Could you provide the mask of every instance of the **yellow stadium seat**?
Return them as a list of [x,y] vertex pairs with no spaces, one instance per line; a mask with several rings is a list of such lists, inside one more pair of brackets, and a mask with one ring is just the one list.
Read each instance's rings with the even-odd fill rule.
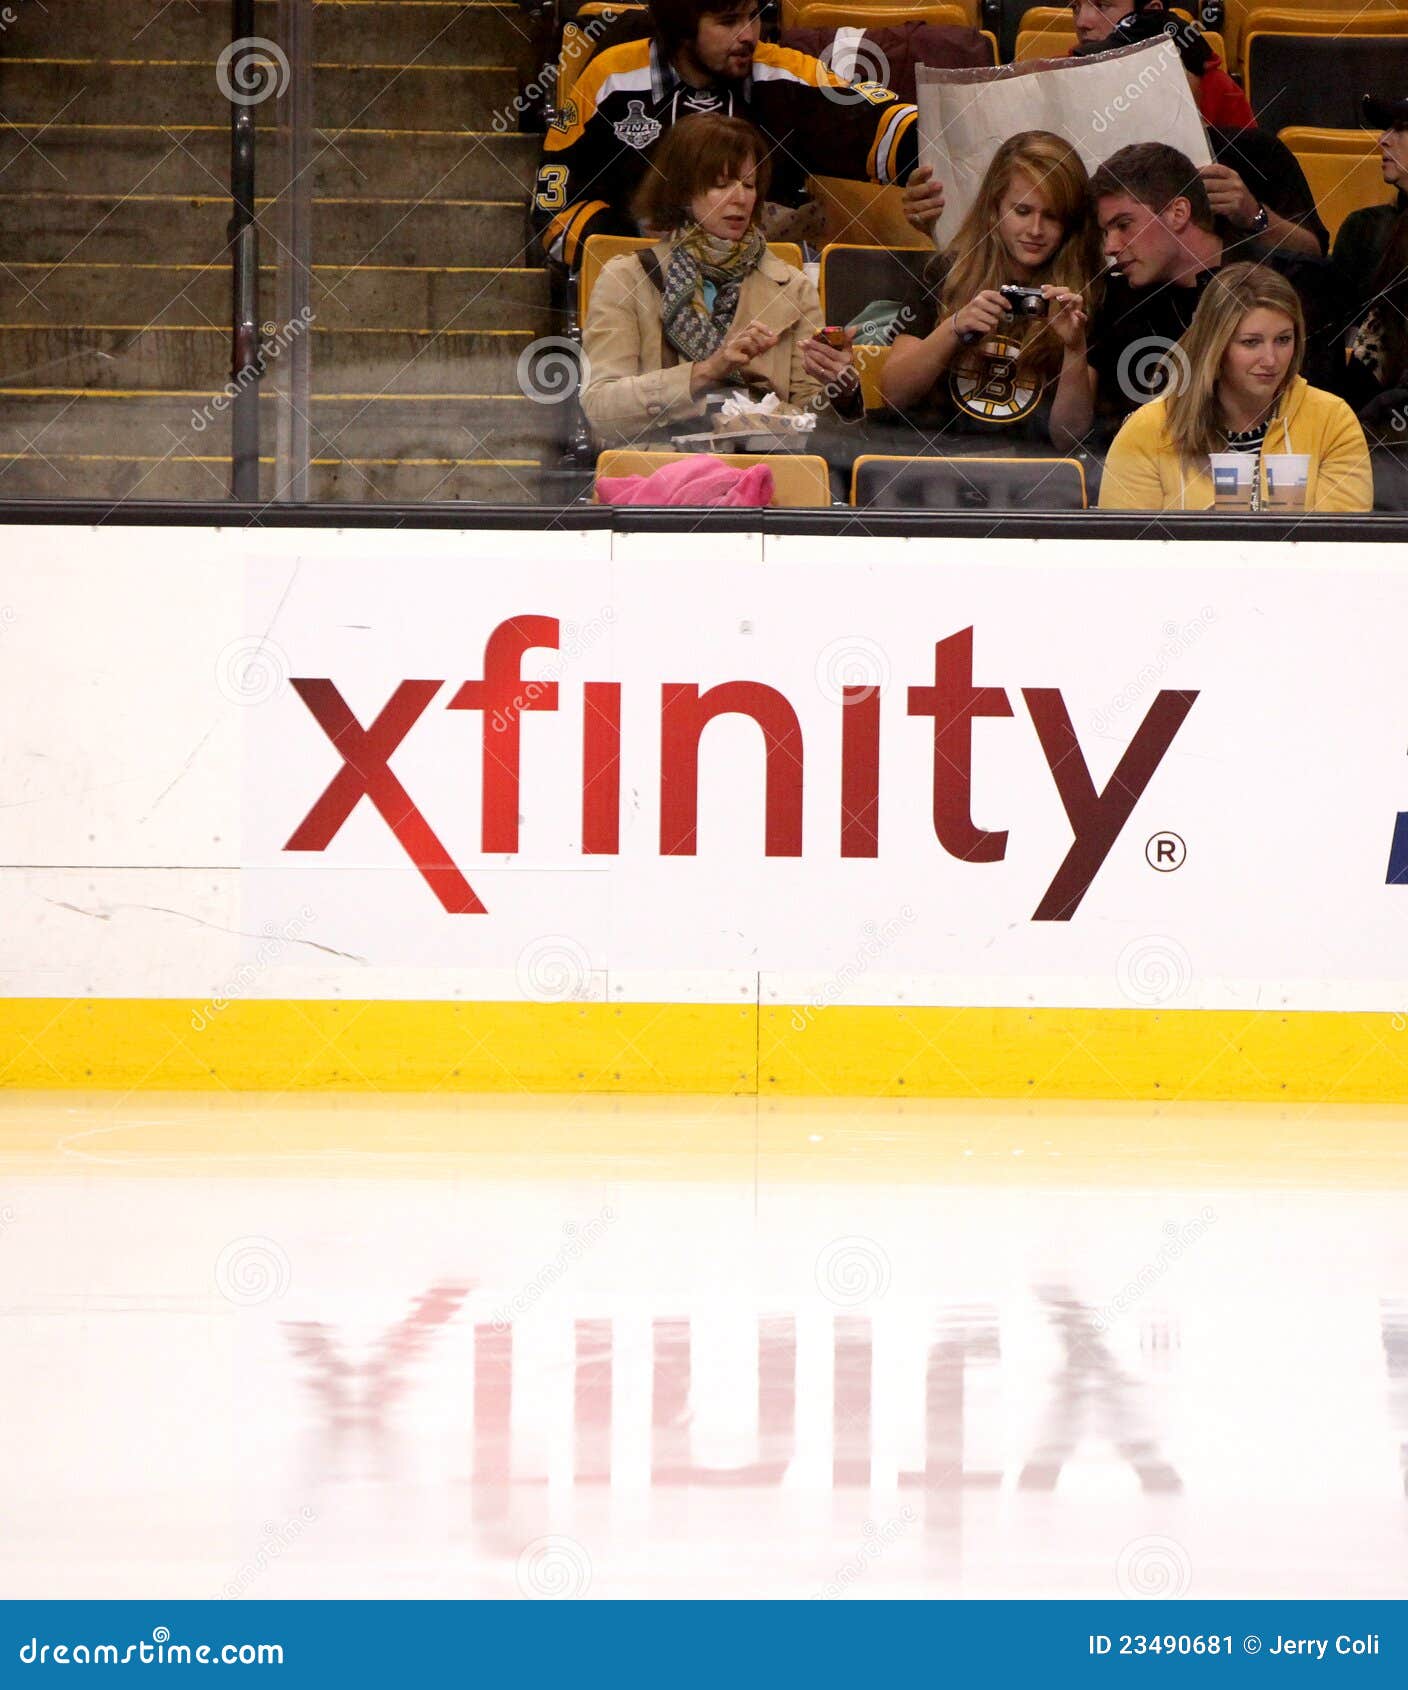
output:
[[[585,325],[591,289],[605,264],[615,257],[644,249],[657,243],[647,238],[601,235],[593,235],[587,241],[583,251],[578,280],[578,321]],[[803,266],[802,249],[794,243],[769,243],[769,250],[783,262],[798,270]]]
[[1020,509],[1083,510],[1089,507],[1084,468],[1078,460],[1066,458],[999,456],[914,457],[866,454],[857,457],[852,470],[851,505],[860,508],[920,509],[961,511],[968,509],[995,510]]
[[[772,469],[774,484],[774,508],[803,508],[828,507],[833,503],[827,462],[819,456],[787,453],[769,454],[725,453],[728,463],[741,469],[764,463]],[[686,452],[648,451],[622,448],[603,451],[597,461],[596,476],[647,475],[666,465],[694,455]],[[593,503],[599,502],[594,486]]]
[[[1274,14],[1277,19],[1276,30],[1282,33],[1398,33],[1401,26],[1395,27],[1385,21],[1402,15],[1404,8],[1393,0],[1348,0],[1337,7],[1326,0],[1225,0],[1224,32],[1233,60],[1224,62],[1244,69],[1246,41],[1253,27],[1265,28],[1261,16]],[[1324,27],[1301,28],[1304,19],[1323,20]]]
[[646,15],[647,8],[643,5],[610,3],[606,0],[590,0],[579,9],[575,19],[564,25],[558,63],[555,105],[560,110],[565,106],[575,85],[593,54],[597,37],[591,27],[593,19],[606,14],[608,20],[636,12]]
[[811,0],[799,6],[795,20],[797,26],[811,28],[865,28],[869,26],[911,22],[942,26],[972,28],[973,21],[965,7],[955,4],[907,4],[902,0],[887,5],[883,0],[869,0],[857,5],[836,4],[831,0]]
[[1065,58],[1076,44],[1076,36],[1068,12],[1063,22],[1043,28],[1029,28],[1024,26],[1018,33],[1013,62],[1024,62],[1040,59]]
[[1359,128],[1346,129],[1305,126],[1289,126],[1278,130],[1278,138],[1296,154],[1303,152],[1360,155],[1376,151],[1377,132]]
[[853,243],[906,248],[932,248],[932,243],[905,220],[902,209],[902,193],[899,187],[882,187],[868,183],[822,176],[809,178],[809,192],[826,207],[827,221],[824,243]]
[[[926,4],[924,0],[866,0],[858,9],[864,16],[856,16],[856,10],[832,4],[823,6],[819,0],[783,0],[781,17],[782,27],[861,27],[873,17],[893,21],[906,19],[964,27],[976,27],[978,22],[978,0],[942,0]],[[809,15],[817,9],[846,14],[837,20],[829,18],[821,23]]]
[[[1315,199],[1319,214],[1333,241],[1344,219],[1354,210],[1394,200],[1396,191],[1383,181],[1380,157],[1373,134],[1365,131],[1329,131],[1302,127],[1283,130],[1279,137],[1291,148],[1302,168]],[[1298,140],[1303,136],[1328,136],[1337,138],[1324,146]]]

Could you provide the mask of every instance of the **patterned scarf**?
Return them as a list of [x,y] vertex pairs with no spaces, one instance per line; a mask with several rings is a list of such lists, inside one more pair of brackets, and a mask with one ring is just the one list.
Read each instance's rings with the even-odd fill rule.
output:
[[1376,310],[1371,310],[1355,332],[1350,345],[1350,356],[1367,367],[1369,371],[1382,385],[1385,381],[1384,365],[1386,361],[1383,343],[1383,329]]
[[[686,361],[697,362],[710,356],[722,342],[733,320],[743,279],[757,266],[766,245],[762,231],[756,224],[737,242],[709,235],[695,224],[671,246],[662,292],[662,326],[666,337]],[[717,290],[711,311],[705,304],[704,282],[716,283]]]

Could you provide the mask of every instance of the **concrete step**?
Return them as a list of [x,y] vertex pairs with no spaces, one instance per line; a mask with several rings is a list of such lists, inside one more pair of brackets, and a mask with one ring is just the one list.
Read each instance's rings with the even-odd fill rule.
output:
[[[313,35],[317,56],[352,61],[376,60],[402,63],[420,57],[439,62],[460,62],[494,53],[507,63],[526,50],[526,22],[519,5],[501,0],[382,0],[378,3],[335,4],[314,0]],[[4,40],[9,52],[123,59],[147,55],[169,58],[215,57],[230,40],[229,0],[184,0],[177,6],[159,0],[66,0],[60,12],[28,0],[11,0],[16,17]],[[276,0],[257,0],[255,27],[257,36],[278,41],[279,21]]]
[[[380,395],[374,392],[316,392],[309,407],[311,456],[365,459],[520,459],[554,455],[567,423],[566,407],[533,404],[521,395],[489,395],[474,392],[418,397]],[[20,388],[0,387],[0,457],[44,455],[61,459],[89,454],[210,455],[227,460],[230,446],[229,409],[224,396],[204,389],[127,395],[112,391],[51,387]],[[277,401],[266,394],[260,404],[263,451],[271,453],[276,436]],[[217,412],[216,399],[227,407]]]
[[[325,328],[378,327],[414,329],[500,327],[552,332],[544,270],[482,267],[372,267],[351,270],[322,265],[314,270],[312,303],[316,319]],[[0,266],[0,324],[31,322],[57,324],[133,322],[150,326],[186,324],[227,325],[231,316],[231,279],[228,265],[192,266],[69,263],[57,266],[11,262]],[[261,275],[261,319],[272,322],[276,309],[275,273],[266,265]]]
[[[0,54],[0,107],[9,123],[129,123],[137,113],[146,124],[217,124],[228,122],[229,105],[217,84],[215,58],[122,60],[76,56],[24,57]],[[487,58],[462,64],[399,66],[390,62],[350,67],[331,61],[314,62],[312,95],[317,122],[326,127],[493,130],[496,114],[516,129],[517,72],[510,62]],[[278,122],[278,99],[252,107],[261,128]]]
[[[0,189],[9,194],[66,192],[119,196],[134,192],[206,196],[228,192],[230,176],[229,126],[214,124],[200,128],[33,123],[23,128],[0,126]],[[477,199],[525,198],[531,187],[540,154],[539,138],[515,134],[430,134],[420,131],[319,131],[312,145],[313,162],[308,178],[315,194],[332,197],[371,195]],[[282,189],[277,136],[267,128],[260,133],[256,161],[258,189],[269,197]]]
[[[0,327],[0,368],[7,382],[41,375],[45,384],[125,390],[207,387],[213,391],[228,377],[231,335],[225,325],[152,328],[138,324],[50,327],[32,323]],[[315,323],[311,330],[314,383],[323,390],[332,387],[391,394],[478,391],[491,393],[519,391],[516,372],[521,354],[538,338],[532,329],[459,329],[416,331],[396,329],[323,329]]]
[[[101,499],[116,503],[134,500],[216,501],[230,498],[229,461],[210,457],[62,457],[32,455],[0,459],[0,498]],[[309,479],[309,499],[353,504],[443,502],[536,504],[539,500],[540,466],[534,461],[495,464],[473,459],[421,461],[335,459],[313,465]],[[272,459],[261,461],[260,496],[265,499],[279,498]]]
[[[169,261],[207,263],[224,259],[230,206],[228,196],[90,196],[71,194],[8,196],[0,192],[0,227],[6,228],[5,259],[51,262],[148,261],[157,250]],[[324,264],[455,264],[471,260],[500,267],[516,267],[528,254],[526,204],[516,200],[317,199],[313,205],[313,260]],[[279,233],[275,213],[265,230],[266,249],[273,249]],[[270,202],[260,201],[261,223]]]

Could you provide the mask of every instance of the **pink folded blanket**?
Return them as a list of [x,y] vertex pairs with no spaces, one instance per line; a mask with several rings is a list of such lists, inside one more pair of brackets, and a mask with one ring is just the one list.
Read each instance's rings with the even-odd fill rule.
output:
[[739,470],[718,456],[694,454],[665,465],[647,475],[599,476],[596,485],[598,501],[612,505],[750,507],[768,507],[773,503],[774,485],[771,468],[763,463]]

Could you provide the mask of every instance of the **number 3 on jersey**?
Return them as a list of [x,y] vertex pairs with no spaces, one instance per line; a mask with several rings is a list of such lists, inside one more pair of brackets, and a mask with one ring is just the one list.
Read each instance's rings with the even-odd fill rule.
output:
[[564,165],[546,164],[539,169],[534,203],[537,211],[550,212],[559,210],[565,205],[568,170]]

